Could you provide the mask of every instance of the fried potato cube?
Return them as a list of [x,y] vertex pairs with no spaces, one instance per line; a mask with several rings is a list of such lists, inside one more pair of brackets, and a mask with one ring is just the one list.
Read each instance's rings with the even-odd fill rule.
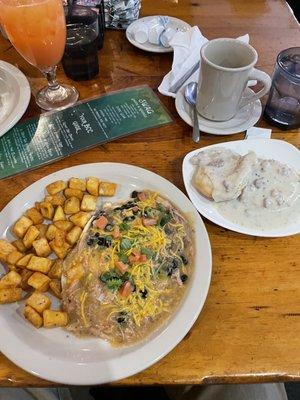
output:
[[79,200],[83,200],[82,199],[84,193],[81,190],[77,189],[72,189],[68,188],[66,189],[65,189],[64,193],[67,198],[73,197],[77,197]]
[[22,238],[23,238],[27,231],[30,226],[33,225],[33,221],[25,216],[22,216],[21,218],[17,220],[12,229],[12,231],[17,237]]
[[21,278],[21,283],[20,285],[23,290],[27,291],[31,289],[31,286],[28,285],[28,280],[33,274],[33,272],[26,269],[24,269],[20,272]]
[[30,226],[25,235],[23,239],[23,242],[26,248],[30,248],[31,247],[33,242],[39,235],[39,230],[34,226]]
[[57,259],[52,266],[48,274],[49,277],[53,279],[60,279],[62,274],[62,261],[61,259]]
[[61,283],[59,279],[55,279],[50,282],[49,287],[52,292],[57,298],[61,299],[61,292],[62,288],[61,287]]
[[116,191],[117,186],[115,183],[105,182],[100,182],[99,187],[99,195],[102,196],[114,196],[114,195]]
[[46,274],[49,272],[53,261],[47,258],[43,257],[32,256],[28,264],[27,265],[27,269],[34,271],[38,271]]
[[58,231],[58,229],[55,225],[51,224],[52,225],[48,225],[48,228],[46,234],[46,239],[49,241],[53,240],[57,231]]
[[10,264],[15,265],[24,255],[24,254],[16,250],[13,250],[7,257],[7,263]]
[[41,224],[43,221],[43,217],[41,213],[34,207],[33,207],[29,209],[28,209],[25,214],[28,218],[32,220],[34,225]]
[[68,232],[66,236],[66,239],[69,244],[73,246],[78,240],[82,232],[82,230],[79,226],[75,226],[71,229],[72,230]]
[[34,310],[41,314],[44,310],[50,308],[51,304],[51,300],[44,294],[38,291],[36,291],[27,299],[26,304],[33,308]]
[[87,180],[86,184],[86,188],[87,192],[94,196],[98,196],[99,192],[99,179],[95,177],[89,177]]
[[90,213],[81,211],[75,214],[70,217],[70,221],[71,221],[77,226],[84,228],[88,221],[89,221],[90,217]]
[[42,203],[38,202],[35,202],[35,207],[40,213],[40,204]]
[[84,192],[85,190],[86,192],[86,183],[84,179],[83,179],[72,177],[69,181],[69,188],[74,189],[80,190]]
[[71,221],[67,221],[67,220],[65,221],[58,221],[54,222],[54,225],[60,230],[62,230],[66,232],[70,231],[74,225]]
[[53,240],[54,244],[58,247],[62,247],[64,245],[65,241],[66,232],[61,230],[57,230],[55,234],[55,236]]
[[58,206],[55,211],[53,218],[53,222],[60,221],[66,220],[66,217],[63,209],[62,206]]
[[96,208],[97,197],[94,196],[89,194],[85,194],[83,197],[80,208],[81,208],[82,211],[94,211]]
[[63,210],[62,206],[58,206],[55,211],[53,219],[53,222],[62,221],[64,221],[66,218],[66,214],[65,216],[64,209]]
[[63,244],[59,246],[56,246],[55,239],[50,242],[50,246],[58,258],[63,259],[65,258],[69,251],[70,251],[71,247],[67,242],[63,242]]
[[44,201],[47,202],[51,203],[54,206],[63,206],[63,205],[65,201],[65,197],[62,195],[57,195],[59,194],[51,196],[49,195],[45,196],[45,197]]
[[80,202],[78,198],[76,197],[70,197],[65,201],[64,208],[64,212],[67,214],[74,214],[80,211]]
[[66,312],[59,311],[53,310],[45,310],[43,313],[43,324],[45,328],[58,327],[62,327],[67,325],[68,321],[68,316]]
[[34,272],[29,278],[27,282],[29,286],[31,286],[35,289],[39,291],[44,292],[48,290],[49,284],[51,280],[48,276],[40,272]]
[[20,285],[21,283],[21,275],[16,272],[17,271],[12,270],[9,272],[0,279],[0,289],[2,289],[10,287],[16,287]]
[[22,289],[17,287],[10,287],[8,288],[0,289],[0,304],[13,303],[11,302],[19,301],[22,297]]
[[48,225],[44,224],[39,224],[34,226],[39,230],[39,236],[36,238],[38,239],[42,238],[46,236],[47,228],[48,230]]
[[16,266],[20,268],[26,268],[29,262],[33,255],[34,254],[26,254],[28,255],[24,255],[18,262],[17,260]]
[[36,240],[35,240],[32,245],[37,255],[37,256],[46,257],[51,253],[51,249],[46,238],[41,238]]
[[8,241],[4,239],[0,239],[0,261],[5,262],[6,262],[8,255],[12,252],[16,250],[16,247],[12,246],[14,245],[8,242]]
[[27,304],[24,308],[23,313],[24,317],[33,325],[37,328],[40,328],[43,324],[43,319],[35,309],[28,305]]
[[49,202],[46,202],[44,201],[40,203],[40,211],[44,218],[52,220],[54,213],[54,209],[53,205]]
[[46,189],[47,191],[50,195],[54,195],[65,189],[67,185],[66,184],[64,181],[60,180],[58,180],[46,186]]
[[23,253],[23,252],[27,251],[27,250],[22,240],[23,239],[18,239],[12,242],[13,245],[18,251]]

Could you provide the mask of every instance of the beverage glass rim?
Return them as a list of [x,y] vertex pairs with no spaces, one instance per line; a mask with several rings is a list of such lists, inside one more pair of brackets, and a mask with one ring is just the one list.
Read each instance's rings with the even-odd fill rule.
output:
[[300,47],[298,46],[292,46],[294,47],[290,47],[281,51],[280,52],[277,56],[276,60],[276,64],[284,73],[293,78],[293,80],[297,80],[300,84],[300,77],[292,73],[285,69],[283,65],[282,66],[281,58],[284,53],[289,51],[290,50],[294,49],[298,49],[300,56]]
[[[99,24],[98,20],[99,16],[96,11],[91,8],[92,7],[76,4],[72,7],[71,11],[71,15],[69,15],[69,10],[67,6],[64,6],[65,14],[66,18],[66,22],[67,32],[69,28],[70,29],[71,25],[73,25],[80,24],[80,25],[88,27],[95,24],[95,23]],[[90,21],[86,22],[71,22],[72,17],[87,17],[91,19]],[[81,12],[83,13],[76,14],[76,11]],[[73,16],[73,11],[75,12]]]
[[[82,10],[90,12],[94,15],[98,16],[98,14],[95,9],[91,6],[84,5],[80,4],[74,4],[71,9],[72,11],[77,9],[78,10]],[[64,9],[68,10],[68,6],[67,5],[63,5]]]
[[[255,49],[249,44],[242,41],[238,39],[228,38],[218,38],[209,41],[202,46],[200,52],[202,60],[204,61],[212,67],[219,70],[227,72],[239,72],[247,70],[251,68],[256,64],[258,59],[258,55]],[[252,53],[253,55],[253,61],[247,65],[242,67],[232,68],[234,67],[224,67],[217,64],[211,61],[206,57],[205,52],[208,46],[214,43],[219,42],[223,42],[229,42],[234,43],[238,42],[249,49]]]

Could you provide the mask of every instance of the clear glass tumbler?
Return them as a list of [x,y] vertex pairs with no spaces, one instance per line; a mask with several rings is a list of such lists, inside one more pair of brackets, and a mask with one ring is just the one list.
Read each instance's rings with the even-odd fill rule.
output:
[[300,47],[295,47],[284,50],[279,53],[275,67],[272,80],[272,85],[264,112],[265,119],[272,124],[284,129],[294,129],[300,127]]

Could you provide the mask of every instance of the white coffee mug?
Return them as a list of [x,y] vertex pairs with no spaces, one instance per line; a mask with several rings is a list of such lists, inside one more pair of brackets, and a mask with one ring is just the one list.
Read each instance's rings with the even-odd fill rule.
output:
[[[222,38],[209,41],[201,49],[201,64],[198,87],[197,108],[198,112],[205,118],[216,121],[226,121],[234,117],[239,110],[246,105],[259,99],[269,91],[271,84],[271,78],[264,72],[254,68],[258,58],[256,50],[252,46],[236,39]],[[243,97],[243,93],[249,80],[255,80],[259,81],[263,84],[263,88],[259,92],[247,97]]]

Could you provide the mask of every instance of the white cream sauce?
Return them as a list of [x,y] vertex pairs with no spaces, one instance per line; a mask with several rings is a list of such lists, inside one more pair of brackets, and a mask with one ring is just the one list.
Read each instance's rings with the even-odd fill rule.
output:
[[252,171],[248,185],[242,191],[241,195],[237,199],[214,204],[222,216],[235,223],[250,228],[263,230],[279,228],[298,221],[300,224],[300,180],[299,176],[293,169],[286,165],[274,160],[270,160],[258,159],[258,162]]
[[221,215],[232,222],[245,227],[262,230],[276,229],[292,223],[300,223],[300,175],[290,167],[275,160],[257,159],[255,153],[250,152],[245,156],[240,156],[228,149],[222,148],[217,148],[198,153],[191,161],[210,177],[214,187],[212,196],[215,201],[214,205]]

